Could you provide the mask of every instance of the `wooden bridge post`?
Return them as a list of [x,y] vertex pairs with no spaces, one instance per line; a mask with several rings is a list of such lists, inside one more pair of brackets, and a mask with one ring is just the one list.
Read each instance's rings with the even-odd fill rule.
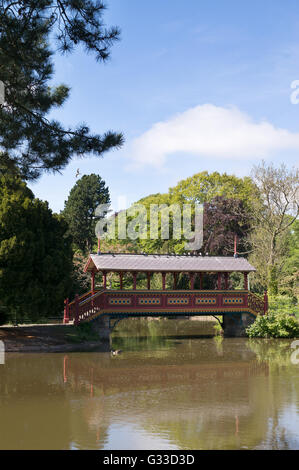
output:
[[193,290],[194,290],[195,277],[194,273],[189,273],[190,285],[190,289]]
[[222,273],[220,272],[218,272],[217,277],[217,289],[220,290],[221,290],[221,289]]
[[133,290],[136,290],[137,282],[137,273],[135,272],[132,273],[133,277]]
[[177,273],[174,272],[173,275],[173,290],[176,290],[177,284]]
[[67,299],[69,298],[65,299],[64,304],[65,305],[64,308],[64,317],[63,322],[64,324],[68,324],[69,322],[69,299]]
[[96,272],[92,271],[91,278],[91,290],[93,296],[95,292],[95,273]]
[[79,296],[80,295],[76,294],[75,299],[75,315],[74,324],[77,325],[78,325],[79,321]]
[[103,287],[106,291],[107,283],[107,275],[106,271],[103,271]]
[[201,271],[200,276],[200,290],[203,290],[203,274]]
[[225,276],[225,290],[228,290],[229,284],[229,274],[226,272],[224,276]]
[[150,290],[151,286],[150,287],[151,279],[151,273],[149,272],[147,272],[147,289]]

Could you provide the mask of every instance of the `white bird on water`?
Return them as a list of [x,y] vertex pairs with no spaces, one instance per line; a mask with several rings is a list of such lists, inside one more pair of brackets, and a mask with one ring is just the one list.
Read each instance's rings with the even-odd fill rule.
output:
[[115,356],[121,353],[123,351],[119,350],[113,350],[112,348],[111,352],[112,356]]

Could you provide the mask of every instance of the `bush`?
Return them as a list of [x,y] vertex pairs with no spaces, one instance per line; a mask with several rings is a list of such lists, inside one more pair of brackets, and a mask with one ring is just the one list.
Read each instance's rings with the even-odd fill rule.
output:
[[293,297],[278,295],[280,296],[270,296],[269,299],[269,312],[272,314],[280,314],[282,313],[295,315],[299,318],[299,307],[296,298],[291,298]]
[[258,316],[256,320],[250,327],[246,329],[246,332],[250,338],[258,337],[263,338],[299,338],[299,324],[297,320],[293,317],[285,313],[276,314],[270,313],[269,315],[263,316]]

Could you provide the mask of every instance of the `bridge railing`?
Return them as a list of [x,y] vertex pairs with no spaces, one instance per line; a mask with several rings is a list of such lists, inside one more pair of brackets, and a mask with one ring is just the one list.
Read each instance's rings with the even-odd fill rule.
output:
[[68,314],[66,323],[71,320],[76,324],[89,320],[100,312],[108,314],[123,314],[127,313],[131,315],[136,314],[154,315],[175,314],[176,312],[196,315],[197,314],[221,314],[227,312],[236,312],[248,310],[255,315],[262,315],[266,313],[267,309],[267,301],[266,297],[263,299],[252,293],[244,290],[204,291],[182,291],[176,290],[172,291],[150,290],[140,290],[136,291],[124,290],[106,290],[102,289],[93,295],[90,292],[80,297],[76,297],[75,301],[68,305]]
[[74,322],[74,324],[78,324],[81,321],[88,318],[94,311],[99,308],[98,296],[104,292],[103,288],[102,290],[97,290],[92,296],[92,290],[80,296],[77,295],[74,300],[70,304],[67,299],[65,300],[64,317],[64,323]]
[[263,299],[261,298],[255,294],[251,292],[248,292],[248,307],[253,310],[258,314],[260,315],[264,315],[267,313],[268,309],[268,297],[266,292]]

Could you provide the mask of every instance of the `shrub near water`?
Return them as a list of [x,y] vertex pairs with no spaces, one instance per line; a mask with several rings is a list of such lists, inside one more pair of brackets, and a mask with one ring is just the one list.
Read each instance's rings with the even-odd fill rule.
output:
[[258,316],[256,320],[246,331],[250,338],[256,337],[265,338],[299,338],[299,324],[297,320],[293,317],[287,314],[283,313],[279,314],[275,314],[271,313],[271,314],[264,316]]

